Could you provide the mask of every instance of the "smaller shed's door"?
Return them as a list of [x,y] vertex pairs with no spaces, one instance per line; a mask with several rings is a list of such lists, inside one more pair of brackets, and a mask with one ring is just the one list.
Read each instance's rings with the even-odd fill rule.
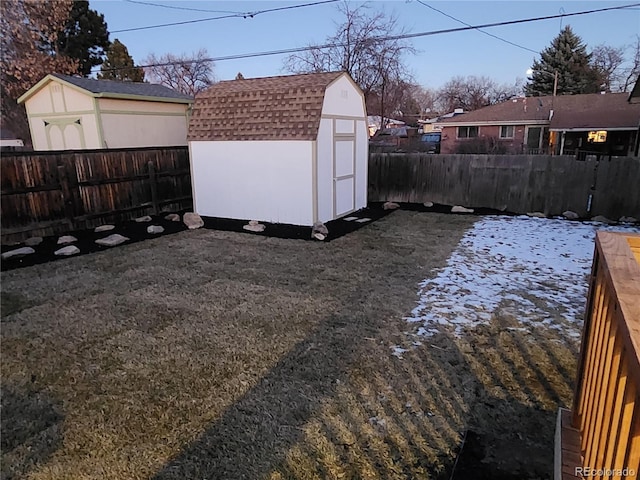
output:
[[356,148],[355,125],[354,120],[336,119],[334,125],[334,205],[334,218],[337,218],[355,210],[355,181],[356,159]]

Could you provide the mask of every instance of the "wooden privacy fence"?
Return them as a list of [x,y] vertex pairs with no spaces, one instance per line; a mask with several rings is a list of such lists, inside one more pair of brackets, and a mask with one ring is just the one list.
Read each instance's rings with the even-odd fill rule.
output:
[[[586,477],[611,478],[636,478],[640,472],[640,235],[627,235],[619,233],[598,232],[582,340],[576,391],[569,425],[565,425],[562,434],[576,432],[575,439],[565,443],[562,452],[566,458],[559,460],[556,456],[556,478],[573,478],[577,471]],[[564,468],[564,475],[558,475],[562,463]]]
[[3,242],[19,241],[33,235],[46,235],[93,227],[102,223],[125,220],[148,214],[183,210],[192,207],[192,196],[188,149],[184,147],[51,152],[32,152],[3,155],[1,159],[1,221]]
[[570,209],[583,217],[601,215],[616,220],[622,216],[640,217],[640,158],[618,157],[599,159],[592,156],[582,160],[572,156],[528,155],[440,155],[413,153],[369,153],[369,201],[390,201],[416,203],[430,202],[479,208],[489,208],[517,213],[540,212],[550,215],[559,215]]

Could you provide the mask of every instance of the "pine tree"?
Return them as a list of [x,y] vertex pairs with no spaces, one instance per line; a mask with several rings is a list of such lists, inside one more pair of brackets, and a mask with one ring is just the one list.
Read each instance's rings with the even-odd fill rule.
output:
[[129,54],[127,47],[116,38],[111,45],[107,53],[107,57],[101,67],[101,72],[96,76],[100,79],[105,79],[125,81],[140,82],[144,82],[144,71],[142,67],[135,66],[133,58]]
[[540,60],[534,60],[531,78],[525,88],[526,95],[553,95],[555,78],[557,71],[557,95],[572,94],[595,93],[600,90],[600,75],[590,64],[591,57],[580,37],[574,34],[570,26],[566,26],[545,50],[541,53]]
[[91,73],[91,68],[101,64],[110,45],[108,28],[103,15],[98,13],[94,10],[89,9],[89,2],[85,0],[75,0],[64,29],[59,34],[54,48],[56,53],[64,55],[79,61],[78,73],[87,76]]

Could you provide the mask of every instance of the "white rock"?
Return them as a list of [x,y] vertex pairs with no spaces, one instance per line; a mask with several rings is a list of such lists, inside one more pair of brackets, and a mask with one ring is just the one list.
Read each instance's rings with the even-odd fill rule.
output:
[[[266,227],[264,224],[261,224],[256,221],[252,221],[248,224],[243,226],[243,229],[249,231],[259,233],[264,231]],[[254,223],[251,222],[256,222]]]
[[434,203],[429,201],[425,202],[424,201],[423,206],[424,206],[428,208],[433,207],[434,205]]
[[344,218],[345,221],[353,221],[358,219],[358,217],[352,216]]
[[42,243],[43,239],[42,237],[31,237],[24,241],[25,246],[26,245],[29,246],[36,246]]
[[451,208],[451,213],[473,213],[474,211],[474,209],[466,208],[462,206],[456,205]]
[[619,220],[620,223],[638,223],[638,219],[634,218],[636,217],[626,216],[621,216]]
[[312,235],[312,239],[313,238],[320,241],[324,241],[326,237],[326,236],[320,233],[315,233]]
[[111,247],[116,246],[129,240],[130,239],[119,234],[113,234],[104,238],[96,240],[95,243],[101,245]]
[[388,201],[383,204],[383,209],[386,210],[394,210],[399,208],[401,206],[397,203]]
[[147,233],[152,234],[159,234],[164,232],[164,228],[162,226],[152,225],[147,227]]
[[328,229],[324,223],[320,222],[315,222],[312,227],[312,233],[319,233],[325,236],[325,237],[329,234]]
[[94,232],[97,233],[113,230],[116,227],[113,225],[103,225],[95,227]]
[[564,217],[567,219],[571,220],[575,220],[579,219],[579,215],[575,212],[567,210],[568,211],[563,212],[562,215]]
[[371,221],[371,218],[363,218],[356,220],[356,223],[365,223]]
[[152,221],[152,219],[149,215],[145,215],[134,219],[136,223],[143,223]]
[[76,237],[69,235],[65,235],[67,236],[62,236],[58,238],[57,244],[59,245],[63,245],[72,243],[77,241]]
[[183,221],[186,226],[190,229],[196,229],[201,228],[204,224],[204,222],[198,213],[190,212],[184,214]]
[[599,222],[609,224],[611,224],[616,223],[606,217],[601,215],[598,215],[591,218],[591,220],[595,222]]
[[5,252],[1,254],[1,259],[4,260],[15,257],[20,257],[35,253],[34,249],[30,247],[22,247],[17,249],[16,249]]
[[175,213],[170,213],[164,217],[165,220],[177,222],[180,221],[180,215],[179,215]]
[[544,213],[540,212],[528,212],[526,215],[530,217],[537,218],[547,218],[547,217]]
[[74,255],[80,253],[80,249],[74,245],[69,245],[67,246],[62,248],[55,251],[54,254],[57,256],[69,256]]

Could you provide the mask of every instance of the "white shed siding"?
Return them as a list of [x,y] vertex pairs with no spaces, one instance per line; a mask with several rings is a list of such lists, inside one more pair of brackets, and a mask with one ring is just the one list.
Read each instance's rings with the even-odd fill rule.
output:
[[317,140],[317,174],[316,178],[318,186],[317,191],[318,213],[318,220],[322,222],[327,222],[333,219],[333,119],[322,118],[320,124]]
[[352,82],[346,76],[342,76],[334,81],[326,90],[322,112],[323,116],[334,115],[334,116],[366,118],[366,114],[363,97]]
[[105,147],[110,148],[141,147],[166,146],[173,146],[186,145],[187,127],[185,116],[171,116],[150,114],[148,115],[101,112],[102,123]]
[[193,141],[189,143],[192,162],[192,173],[195,211],[204,216],[251,220],[309,226],[313,224],[313,214],[312,157],[314,142],[310,141]]
[[185,112],[188,106],[182,103],[157,102],[149,101],[131,100],[104,98],[97,98],[98,105],[101,112],[120,113],[137,113],[145,114],[150,113],[172,115],[178,115],[185,116]]

